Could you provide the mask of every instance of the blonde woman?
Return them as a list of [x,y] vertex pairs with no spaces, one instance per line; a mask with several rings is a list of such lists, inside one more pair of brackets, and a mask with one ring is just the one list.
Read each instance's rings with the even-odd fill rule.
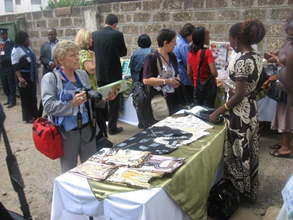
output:
[[[87,99],[87,95],[85,91],[77,92],[76,91],[85,86],[90,84],[88,74],[84,71],[79,69],[79,57],[78,55],[79,47],[70,40],[62,40],[57,44],[53,52],[53,58],[57,68],[43,76],[41,86],[41,96],[44,109],[48,115],[49,120],[59,126],[62,136],[62,140],[64,156],[60,158],[62,173],[64,173],[73,168],[77,165],[77,159],[79,155],[81,163],[84,162],[92,155],[96,152],[96,143],[95,139],[91,140],[92,130],[92,123],[89,123],[93,120],[92,103]],[[112,100],[118,95],[110,92],[107,99],[94,102],[95,108],[102,108],[106,106],[105,101]],[[78,127],[77,112],[82,111],[82,120],[81,133]],[[95,133],[99,133],[99,127],[98,126]],[[82,140],[89,141],[87,144]],[[89,106],[88,110],[85,106]]]
[[85,71],[89,74],[90,83],[94,90],[97,90],[96,66],[96,60],[95,53],[89,49],[92,45],[93,40],[91,31],[84,29],[82,29],[78,31],[75,42],[76,44],[80,49],[78,54],[80,59],[79,61],[80,65],[80,69]]

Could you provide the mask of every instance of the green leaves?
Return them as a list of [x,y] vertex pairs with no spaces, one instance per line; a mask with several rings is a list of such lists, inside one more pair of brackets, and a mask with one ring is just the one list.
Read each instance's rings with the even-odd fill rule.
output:
[[85,6],[90,4],[90,2],[86,2],[86,0],[58,0],[60,1],[56,0],[49,0],[48,2],[48,6],[47,4],[46,9],[52,9],[60,7],[64,7],[73,6],[75,7],[80,6]]

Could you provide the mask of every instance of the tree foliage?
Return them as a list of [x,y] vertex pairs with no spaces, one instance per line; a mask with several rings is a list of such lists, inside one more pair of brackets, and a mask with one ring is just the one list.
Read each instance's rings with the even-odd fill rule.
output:
[[91,3],[87,2],[85,1],[87,0],[49,0],[48,2],[48,6],[47,4],[46,9],[52,9],[60,7],[64,7],[73,6],[75,7],[80,6],[85,6]]

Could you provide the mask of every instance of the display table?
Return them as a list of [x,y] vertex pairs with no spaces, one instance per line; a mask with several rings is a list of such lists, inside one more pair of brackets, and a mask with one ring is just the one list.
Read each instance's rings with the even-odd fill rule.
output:
[[[153,220],[169,219],[168,220],[202,219],[206,220],[207,216],[206,209],[206,203],[215,174],[222,157],[225,129],[224,125],[215,125],[215,128],[210,130],[210,135],[198,140],[190,145],[182,146],[168,155],[187,158],[185,164],[177,170],[172,175],[151,181],[150,183],[153,188],[146,190],[136,190],[132,188],[125,187],[99,182],[91,182],[92,192],[87,180],[81,177],[66,173],[56,178],[54,184],[51,220],[80,219],[88,219],[88,216],[94,216],[94,219],[120,220],[127,219],[140,220],[138,219]],[[127,192],[122,192],[126,189],[136,191]],[[96,198],[105,198],[100,200]]]

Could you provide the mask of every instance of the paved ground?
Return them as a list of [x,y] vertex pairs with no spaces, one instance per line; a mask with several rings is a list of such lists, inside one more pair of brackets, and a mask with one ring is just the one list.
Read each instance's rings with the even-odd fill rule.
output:
[[[17,102],[17,106],[11,109],[4,108],[7,116],[5,127],[8,132],[9,139],[14,152],[18,160],[19,164],[26,186],[26,194],[35,220],[46,220],[50,218],[50,211],[53,181],[56,176],[60,175],[60,166],[59,161],[52,161],[46,158],[34,149],[31,138],[31,125],[21,122],[21,114],[20,101],[18,97]],[[245,202],[241,203],[240,207],[232,217],[231,220],[270,220],[275,219],[283,202],[281,194],[282,189],[292,173],[293,157],[289,158],[277,158],[269,156],[269,145],[277,142],[281,140],[282,136],[269,129],[269,122],[261,132],[260,149],[259,182],[259,197],[257,202],[253,204],[249,202]],[[6,154],[2,142],[0,150],[0,156],[1,160],[0,165],[1,173],[0,189],[1,191],[0,200],[8,209],[16,211],[20,213],[18,199],[12,189],[11,183],[8,177],[5,159]],[[135,126],[129,125],[119,121],[118,125],[123,127],[124,131],[118,135],[110,136],[110,139],[115,145],[126,139],[141,131]],[[4,96],[0,93],[0,100],[2,103],[6,101]],[[39,169],[32,169],[37,166]]]
[[292,174],[293,161],[292,154],[290,158],[278,158],[270,156],[269,153],[270,150],[269,145],[276,143],[281,140],[282,136],[281,134],[278,134],[274,131],[270,130],[270,123],[265,123],[265,128],[261,131],[260,150],[259,179],[259,195],[257,203],[242,202],[239,208],[230,219],[233,220],[247,220],[245,219],[254,220],[275,220],[283,203],[281,192],[286,182]]

